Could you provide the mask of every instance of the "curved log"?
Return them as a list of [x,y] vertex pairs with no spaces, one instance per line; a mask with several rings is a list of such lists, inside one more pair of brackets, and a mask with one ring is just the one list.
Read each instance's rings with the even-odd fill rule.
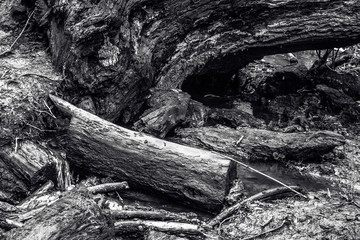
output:
[[41,25],[49,28],[49,39],[54,62],[71,80],[63,83],[63,92],[74,97],[73,103],[79,103],[82,96],[88,96],[93,100],[96,108],[96,114],[108,120],[128,122],[134,119],[144,102],[144,97],[151,86],[166,89],[180,87],[185,80],[191,77],[205,75],[210,77],[215,74],[230,74],[251,61],[265,55],[311,49],[322,49],[350,45],[360,41],[360,2],[350,0],[342,1],[336,0],[308,1],[280,0],[233,1],[221,0],[214,1],[170,0],[146,1],[142,0],[124,1],[105,0],[86,2],[80,0],[70,1],[56,0],[49,3],[44,0],[38,0],[38,9],[36,19],[41,19]]

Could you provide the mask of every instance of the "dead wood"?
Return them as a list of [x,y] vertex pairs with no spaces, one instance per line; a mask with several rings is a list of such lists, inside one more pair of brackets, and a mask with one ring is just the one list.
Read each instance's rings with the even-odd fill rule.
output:
[[[224,219],[235,213],[238,210],[246,203],[258,200],[260,200],[272,197],[281,194],[285,193],[292,192],[289,188],[285,187],[278,187],[280,188],[276,188],[268,190],[263,191],[248,198],[240,202],[235,204],[232,206],[221,211],[216,217],[211,220],[208,224],[210,227],[214,227],[219,224]],[[296,186],[291,186],[291,188],[296,190],[297,191],[301,191],[301,188]]]
[[100,184],[95,186],[89,187],[87,189],[94,194],[101,193],[105,193],[109,192],[122,190],[129,189],[129,186],[127,182],[118,182],[114,183],[108,183]]
[[[345,143],[345,139],[342,135],[329,131],[325,131],[289,133],[278,132],[260,129],[250,128],[241,128],[233,129],[225,127],[204,127],[200,128],[194,128],[178,129],[176,132],[176,138],[170,138],[173,140],[180,143],[209,149],[239,157],[244,158],[244,154],[247,154],[249,159],[253,161],[280,160],[289,159],[287,160],[303,161],[316,160],[320,156],[333,150],[336,146],[340,146]],[[241,142],[237,143],[240,138],[242,138]]]
[[178,222],[188,222],[193,221],[182,215],[162,210],[153,211],[139,210],[121,210],[119,211],[109,211],[109,214],[117,220],[122,219],[132,219],[151,220],[168,221],[170,220]]
[[154,230],[159,231],[170,233],[197,235],[203,235],[199,226],[194,224],[164,221],[160,221],[138,220],[129,220],[127,221],[123,221],[115,222],[115,229],[117,233],[124,233],[133,232],[146,231],[150,229]]
[[76,107],[57,97],[50,95],[51,99],[59,109],[73,117],[68,131],[69,139],[67,146],[67,158],[74,166],[98,175],[108,176],[127,181],[132,188],[140,188],[146,190],[152,190],[178,200],[184,203],[210,210],[219,209],[227,192],[230,179],[235,176],[233,165],[230,160],[218,154],[196,148],[189,147],[162,140],[117,126],[83,110]]
[[[210,78],[217,74],[232,75],[235,71],[253,60],[266,55],[312,49],[321,49],[345,46],[359,42],[360,30],[358,22],[359,16],[359,7],[356,1],[276,1],[197,1],[174,0],[148,1],[135,0],[130,2],[109,0],[105,1],[92,1],[85,4],[81,0],[71,1],[54,0],[46,3],[37,19],[39,25],[45,26],[48,34],[54,64],[72,79],[64,84],[64,94],[74,98],[74,103],[80,101],[80,93],[90,93],[96,105],[96,114],[108,120],[127,122],[134,120],[136,115],[140,113],[149,89],[155,87],[168,90],[181,87],[182,83],[187,79],[205,76]],[[82,89],[85,91],[77,91],[73,89]]]
[[109,221],[89,195],[87,191],[68,191],[59,199],[49,206],[45,206],[42,210],[37,212],[20,228],[13,229],[5,233],[6,239],[16,240],[45,239],[49,240],[56,239],[111,239],[114,235],[114,229]]

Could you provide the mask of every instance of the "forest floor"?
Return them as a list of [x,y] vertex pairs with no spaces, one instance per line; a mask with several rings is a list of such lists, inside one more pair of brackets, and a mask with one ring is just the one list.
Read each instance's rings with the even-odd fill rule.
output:
[[[360,140],[357,134],[360,132],[360,124],[341,125],[341,121],[336,120],[340,116],[329,116],[333,121],[332,131],[334,124],[338,126],[335,131],[342,134],[346,137],[346,145],[337,148],[320,162],[301,163],[287,162],[285,166],[320,181],[327,187],[309,193],[309,199],[306,200],[296,196],[273,200],[249,203],[234,215],[224,220],[216,230],[223,239],[360,239]],[[31,33],[26,31],[17,42],[11,54],[0,57],[0,105],[1,113],[0,122],[1,146],[9,144],[15,145],[16,139],[45,140],[51,139],[53,133],[53,127],[65,124],[54,118],[51,105],[47,101],[48,93],[55,93],[64,77],[54,69],[46,46]],[[16,37],[0,30],[0,53],[15,41]]]

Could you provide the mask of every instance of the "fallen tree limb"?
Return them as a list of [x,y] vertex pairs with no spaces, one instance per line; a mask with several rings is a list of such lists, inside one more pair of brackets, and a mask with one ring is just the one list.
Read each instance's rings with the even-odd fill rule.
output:
[[157,221],[138,220],[130,221],[132,220],[128,221],[123,221],[115,222],[115,231],[118,233],[123,233],[134,232],[145,231],[150,229],[169,233],[177,233],[190,234],[203,235],[201,232],[200,228],[198,225],[186,223],[171,222]]
[[182,215],[160,210],[158,211],[157,211],[135,210],[137,211],[120,210],[122,211],[109,211],[109,214],[116,219],[134,219],[151,220],[155,220],[166,221],[170,220],[177,221],[187,221],[187,222],[191,221],[191,220]]
[[85,170],[94,174],[113,177],[122,181],[127,181],[131,187],[160,193],[188,204],[212,211],[220,209],[229,188],[229,184],[236,175],[235,165],[228,158],[212,152],[196,148],[189,147],[166,141],[120,127],[72,105],[56,96],[50,95],[51,99],[60,110],[72,116],[70,126],[68,131],[69,139],[67,146],[67,159],[80,170]]
[[[214,227],[219,224],[224,219],[235,213],[238,209],[246,203],[267,198],[276,195],[286,193],[291,191],[289,188],[285,187],[278,187],[280,188],[276,188],[268,190],[263,191],[248,198],[227,208],[220,213],[207,224],[211,227]],[[297,190],[295,191],[299,191],[302,189],[296,186],[291,186],[291,188]]]
[[100,184],[95,186],[89,187],[87,189],[94,194],[101,193],[103,193],[115,191],[127,189],[129,189],[129,186],[127,182],[118,182],[114,183],[110,183]]
[[[176,132],[176,138],[171,138],[176,142],[193,146],[202,147],[235,156],[243,157],[244,153],[248,154],[250,160],[254,161],[277,160],[291,160],[300,161],[313,160],[318,158],[322,155],[331,151],[337,146],[341,146],[345,143],[345,139],[342,135],[329,131],[316,131],[289,133],[278,132],[260,129],[242,127],[235,130],[227,127],[202,127],[200,128],[194,128],[178,129]],[[241,142],[237,143],[241,137]]]

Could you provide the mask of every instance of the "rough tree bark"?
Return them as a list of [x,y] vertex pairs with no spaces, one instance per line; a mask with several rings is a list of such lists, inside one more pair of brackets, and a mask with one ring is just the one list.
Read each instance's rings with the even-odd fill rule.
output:
[[169,197],[177,199],[185,204],[191,204],[200,208],[212,211],[219,210],[228,191],[230,183],[236,175],[235,165],[226,157],[204,150],[185,146],[152,137],[142,133],[129,130],[113,124],[74,106],[57,97],[50,95],[50,97],[57,107],[64,112],[72,115],[68,133],[69,141],[66,147],[68,160],[80,169],[99,175],[108,176],[127,181],[131,187],[164,194]]
[[297,1],[293,0],[276,0],[237,1],[219,0],[215,1],[169,0],[147,1],[143,0],[123,1],[106,0],[94,1],[75,0],[71,1],[57,0],[53,1],[37,0],[36,18],[41,26],[47,28],[54,62],[71,80],[63,83],[63,89],[74,104],[81,103],[83,97],[90,98],[98,115],[108,120],[128,122],[134,119],[141,110],[145,95],[150,87],[167,89],[180,87],[185,80],[203,76],[230,74],[251,61],[264,55],[310,49],[321,49],[349,45],[360,41],[360,1],[324,0],[320,1],[308,0]]

